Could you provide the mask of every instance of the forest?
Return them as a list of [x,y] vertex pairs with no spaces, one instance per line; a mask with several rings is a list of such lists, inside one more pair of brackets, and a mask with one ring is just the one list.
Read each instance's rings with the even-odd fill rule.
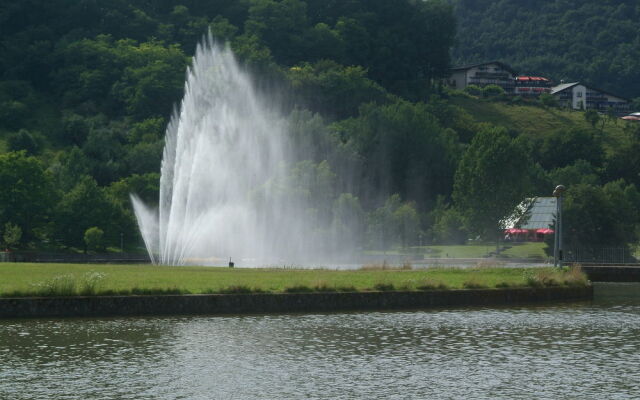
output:
[[542,75],[559,83],[562,79],[566,82],[582,81],[627,98],[639,97],[640,90],[640,71],[637,66],[640,55],[640,4],[633,0],[610,0],[606,1],[590,0],[577,2],[568,0],[542,1],[520,0],[450,0],[455,7],[455,15],[458,22],[458,34],[452,54],[455,65],[496,60],[504,61],[524,75]]
[[[340,234],[358,237],[363,250],[414,246],[420,243],[466,243],[471,237],[492,240],[500,233],[499,221],[527,196],[548,196],[558,182],[568,186],[566,203],[567,243],[577,246],[635,246],[640,230],[640,124],[626,123],[610,116],[556,109],[553,102],[512,98],[491,87],[479,92],[452,91],[441,84],[453,63],[499,58],[521,69],[560,79],[585,79],[630,97],[640,97],[638,70],[640,39],[638,24],[631,24],[639,10],[633,3],[587,1],[576,11],[561,1],[543,10],[564,26],[566,36],[593,19],[589,38],[574,36],[566,41],[538,21],[533,2],[517,8],[514,1],[312,0],[184,0],[179,3],[162,0],[27,0],[0,4],[0,243],[11,249],[86,251],[119,248],[122,240],[130,251],[139,250],[141,243],[128,196],[134,191],[147,203],[157,202],[164,132],[173,108],[182,97],[185,73],[199,40],[209,31],[217,40],[228,42],[244,67],[251,71],[260,90],[276,93],[300,158],[289,167],[292,179],[310,199],[324,199],[313,212],[326,216],[316,229],[323,234],[337,234],[328,228],[349,217],[352,221]],[[522,115],[539,115],[554,119],[552,126],[517,125]],[[486,118],[518,110],[513,125],[503,118]],[[535,38],[537,51],[517,50],[522,46]],[[507,24],[515,14],[526,22]],[[477,107],[492,107],[489,113],[476,113]],[[590,57],[586,63],[570,56]],[[516,27],[528,32],[526,41]]]

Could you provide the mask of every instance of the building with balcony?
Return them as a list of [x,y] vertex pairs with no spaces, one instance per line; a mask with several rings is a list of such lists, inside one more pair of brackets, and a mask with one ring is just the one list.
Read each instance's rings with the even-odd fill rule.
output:
[[514,94],[516,71],[506,64],[498,61],[493,61],[484,63],[470,65],[453,68],[451,71],[451,75],[447,81],[448,85],[456,89],[462,90],[470,85],[475,85],[481,87],[489,85],[496,85],[502,87],[508,94]]
[[544,93],[551,93],[551,89],[553,85],[552,81],[548,78],[536,76],[517,76],[515,79],[515,83],[514,94],[527,97],[537,97]]
[[627,114],[630,110],[630,100],[587,85],[577,82],[572,83],[564,83],[553,87],[550,93],[558,99],[560,105],[577,110],[588,109],[592,109],[601,112],[606,112],[611,109],[617,114]]

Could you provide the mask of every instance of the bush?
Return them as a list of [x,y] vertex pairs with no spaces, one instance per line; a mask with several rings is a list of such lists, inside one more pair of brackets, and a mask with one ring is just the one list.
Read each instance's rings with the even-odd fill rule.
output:
[[306,293],[313,292],[313,289],[308,286],[304,285],[295,285],[290,287],[286,287],[284,290],[285,293]]
[[465,87],[464,92],[470,95],[479,97],[483,95],[483,89],[480,87],[476,85],[467,85],[469,86]]
[[442,282],[438,280],[436,280],[429,278],[425,278],[417,287],[417,289],[422,291],[437,290],[444,290],[448,289],[448,286]]
[[542,93],[539,98],[540,103],[546,107],[558,107],[558,101],[556,97],[548,93]]
[[483,88],[482,91],[482,96],[486,98],[494,98],[505,94],[505,92],[503,88],[497,85],[488,85]]
[[487,285],[476,278],[477,277],[473,277],[463,283],[463,287],[467,289],[483,289],[488,287]]
[[374,290],[381,291],[391,291],[395,290],[395,288],[393,284],[391,283],[376,283],[373,287]]
[[97,227],[91,227],[86,230],[84,234],[84,241],[86,245],[88,250],[97,251],[104,249],[104,244],[103,240],[104,236],[104,231]]

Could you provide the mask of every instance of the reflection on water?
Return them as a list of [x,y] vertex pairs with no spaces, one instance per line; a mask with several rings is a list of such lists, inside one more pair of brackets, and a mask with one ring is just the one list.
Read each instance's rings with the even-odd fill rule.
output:
[[215,317],[138,318],[0,321],[0,399],[85,399],[90,398],[145,399],[350,398],[523,398],[636,398],[640,392],[640,284],[597,285],[595,302],[569,305],[489,309],[473,308],[429,311]]

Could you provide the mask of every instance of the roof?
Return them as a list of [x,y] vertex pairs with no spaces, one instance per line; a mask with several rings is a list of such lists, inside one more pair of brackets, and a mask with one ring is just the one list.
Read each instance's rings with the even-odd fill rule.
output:
[[504,63],[499,61],[488,61],[490,62],[486,62],[460,66],[452,68],[453,71],[460,70],[467,70],[476,67],[492,64],[496,64],[500,66],[502,68],[515,75],[517,75],[517,71],[515,70],[507,64]]
[[[611,96],[616,97],[625,101],[630,102],[629,99],[598,88],[592,86],[584,83],[582,85],[592,90]],[[574,86],[580,84],[580,82],[575,82],[569,83],[559,85],[552,88],[551,94],[555,94],[565,90]]]
[[579,84],[579,82],[575,82],[571,83],[568,83],[562,84],[552,87],[552,89],[551,94],[555,94],[563,91],[570,88],[575,86]]
[[526,212],[519,227],[522,229],[542,229],[549,228],[553,225],[555,220],[556,204],[557,199],[554,197],[537,197]]
[[549,79],[544,77],[534,76],[520,76],[516,77],[517,82],[518,81],[549,81]]
[[526,199],[516,207],[513,214],[502,222],[502,227],[506,229],[513,228],[517,228],[531,230],[550,228],[554,224],[556,208],[556,197],[537,197]]

